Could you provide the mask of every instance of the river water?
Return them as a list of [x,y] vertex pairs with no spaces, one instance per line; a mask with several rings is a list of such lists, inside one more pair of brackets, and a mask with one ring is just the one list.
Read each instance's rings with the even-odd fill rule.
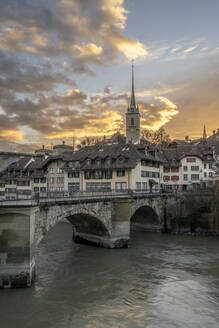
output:
[[33,288],[23,289],[0,290],[0,328],[7,328],[118,328],[150,328],[154,327],[165,328],[219,328],[219,237],[205,237],[173,236],[153,233],[133,232],[131,236],[131,244],[129,249],[119,249],[111,250],[73,244],[71,240],[72,233],[70,224],[60,223],[53,229],[41,243],[37,252],[37,278]]

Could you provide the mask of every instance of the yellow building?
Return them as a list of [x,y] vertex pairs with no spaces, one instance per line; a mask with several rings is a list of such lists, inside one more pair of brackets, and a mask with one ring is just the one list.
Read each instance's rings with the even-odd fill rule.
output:
[[130,190],[145,191],[159,188],[163,173],[163,165],[161,160],[156,156],[152,156],[149,152],[145,150],[145,146],[129,144],[124,145],[116,144],[111,145],[103,145],[98,148],[96,146],[91,152],[87,154],[87,157],[81,165],[82,177],[82,187],[83,191],[95,192],[96,191],[110,191],[114,190],[119,191]]

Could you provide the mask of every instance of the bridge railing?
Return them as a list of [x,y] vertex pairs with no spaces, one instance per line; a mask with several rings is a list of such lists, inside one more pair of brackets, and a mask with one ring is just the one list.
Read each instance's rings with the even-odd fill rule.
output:
[[102,199],[119,198],[128,198],[155,195],[166,195],[170,194],[175,195],[185,193],[205,193],[203,192],[209,193],[210,189],[181,191],[177,190],[158,189],[156,190],[146,189],[142,190],[136,189],[112,189],[110,190],[83,191],[57,191],[49,192],[51,191],[40,193],[34,193],[31,195],[22,198],[21,195],[14,196],[10,198],[4,198],[0,200],[0,206],[5,202],[11,202],[15,201],[17,202],[21,201],[22,202],[27,201],[37,203],[44,203],[50,201],[57,201],[74,200],[98,198]]

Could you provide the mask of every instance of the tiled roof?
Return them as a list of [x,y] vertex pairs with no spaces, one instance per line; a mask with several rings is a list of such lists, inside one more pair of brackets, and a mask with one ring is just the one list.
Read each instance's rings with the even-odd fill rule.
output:
[[31,156],[29,157],[25,157],[18,160],[18,161],[11,164],[7,167],[7,170],[23,170],[29,161],[30,161],[31,157]]
[[175,166],[180,165],[180,161],[183,157],[188,156],[195,156],[200,158],[205,161],[207,155],[212,155],[212,149],[209,148],[202,144],[196,144],[198,145],[190,144],[183,144],[185,145],[178,146],[175,148],[168,148],[163,150],[163,156],[165,163],[165,167],[167,164],[172,166],[177,165]]
[[[138,149],[142,149],[136,145],[130,144],[122,145],[124,144],[113,144],[111,145],[103,145],[99,147],[94,147],[92,151],[87,152],[87,158],[93,160],[89,165],[86,160],[82,165],[82,169],[95,169],[102,168],[100,169],[119,168],[134,168],[140,160],[144,160],[160,162],[162,160],[147,154],[149,155],[144,155],[146,154]],[[108,158],[112,159],[110,164],[103,160]],[[99,165],[97,162],[98,158],[100,161]]]

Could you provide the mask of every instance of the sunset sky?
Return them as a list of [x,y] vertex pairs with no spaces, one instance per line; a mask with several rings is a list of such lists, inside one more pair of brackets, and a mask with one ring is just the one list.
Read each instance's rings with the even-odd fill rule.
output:
[[219,22],[218,18],[219,8],[219,0],[50,0],[0,0],[0,150],[30,151],[42,144],[49,146],[59,143],[64,140],[70,145],[74,137],[110,135],[117,131],[124,132],[125,121],[124,117],[130,97],[131,83],[131,60],[135,59],[135,82],[136,100],[141,110],[141,126],[155,130],[163,126],[172,138],[184,138],[185,134],[193,138],[200,137],[205,123],[208,136],[219,127]]

